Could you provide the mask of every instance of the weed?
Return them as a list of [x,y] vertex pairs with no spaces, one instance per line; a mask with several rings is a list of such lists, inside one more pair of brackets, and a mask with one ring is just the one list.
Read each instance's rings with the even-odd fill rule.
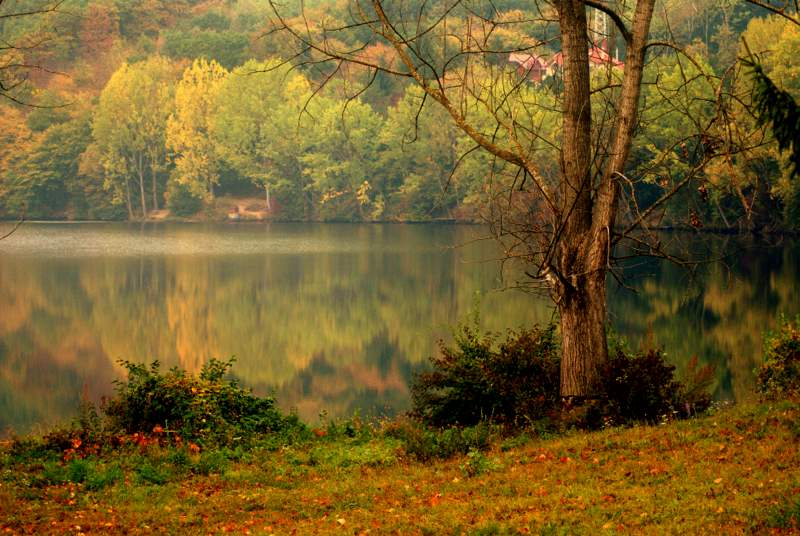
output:
[[455,347],[450,347],[439,341],[440,356],[432,358],[433,370],[416,376],[411,387],[415,415],[427,423],[437,426],[454,425],[472,425],[485,420],[516,426],[532,418],[541,418],[559,404],[559,363],[554,324],[544,328],[535,327],[529,330],[509,331],[505,340],[495,347],[496,334],[481,334],[478,327],[464,323],[454,334]]
[[218,451],[206,451],[201,454],[198,461],[192,467],[192,471],[197,474],[203,475],[216,474],[223,474],[228,466],[228,460],[224,452]]
[[154,430],[174,431],[180,434],[183,439],[197,441],[209,444],[229,444],[255,435],[276,432],[292,426],[301,426],[297,419],[285,418],[277,410],[271,397],[260,398],[240,387],[237,381],[224,379],[234,360],[220,361],[213,359],[204,365],[199,377],[193,377],[174,367],[162,375],[158,361],[152,363],[149,367],[125,361],[120,362],[128,371],[128,380],[117,382],[117,395],[110,400],[105,410],[113,425],[126,433],[149,433]]
[[124,476],[122,469],[117,464],[113,464],[101,471],[96,469],[88,475],[85,481],[85,489],[89,491],[98,491],[110,486],[119,481],[123,480]]
[[772,509],[767,518],[767,524],[770,528],[787,529],[800,529],[800,497],[793,502],[789,502],[783,506]]
[[406,454],[421,461],[425,461],[436,458],[445,459],[460,454],[465,454],[472,450],[482,451],[488,449],[495,428],[487,424],[483,423],[471,427],[459,428],[453,427],[444,429],[430,428],[417,421],[406,419],[394,422],[385,429],[385,433],[390,437],[398,439],[402,442]]
[[482,452],[478,450],[471,450],[466,454],[464,463],[459,466],[460,469],[463,474],[468,477],[472,477],[500,469],[501,465],[495,460],[491,460]]
[[376,439],[366,443],[351,442],[341,442],[331,445],[321,445],[311,450],[308,460],[308,465],[320,465],[332,467],[367,466],[387,466],[397,462],[397,452],[400,448],[400,442],[389,438]]
[[89,475],[94,472],[94,464],[88,460],[82,459],[75,459],[70,461],[67,467],[67,477],[70,482],[77,483],[81,483],[85,481]]
[[162,485],[168,481],[168,476],[165,471],[158,469],[148,462],[145,462],[137,467],[135,471],[137,478],[140,483]]
[[757,386],[759,391],[766,399],[775,400],[783,398],[795,398],[800,397],[800,316],[793,322],[781,318],[777,331],[766,333],[764,341],[764,356],[763,363],[757,373]]

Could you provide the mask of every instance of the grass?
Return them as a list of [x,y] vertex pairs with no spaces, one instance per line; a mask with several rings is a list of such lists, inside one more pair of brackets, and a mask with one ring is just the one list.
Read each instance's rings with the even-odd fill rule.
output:
[[418,461],[405,453],[403,441],[380,433],[317,437],[277,449],[270,445],[247,450],[225,449],[196,453],[151,445],[142,451],[134,448],[66,462],[53,453],[5,446],[0,453],[0,532],[27,534],[129,533],[372,534],[463,534],[486,535],[523,534],[731,534],[800,533],[800,404],[787,402],[768,405],[751,404],[719,410],[711,416],[655,426],[618,428],[546,439],[524,436],[493,440],[488,451],[475,450],[446,460]]

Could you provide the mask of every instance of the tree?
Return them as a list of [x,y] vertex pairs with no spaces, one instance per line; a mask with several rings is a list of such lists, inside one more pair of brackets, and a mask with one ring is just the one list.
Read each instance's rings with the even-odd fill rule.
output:
[[315,116],[318,128],[309,133],[304,153],[300,158],[304,173],[321,202],[320,210],[324,219],[357,219],[364,221],[380,218],[385,206],[383,196],[373,185],[380,173],[378,166],[380,136],[383,122],[381,117],[366,104],[355,100],[342,110],[343,103],[333,99],[320,99],[320,110]]
[[[558,308],[562,341],[561,396],[570,399],[596,396],[600,370],[608,359],[606,336],[606,276],[614,265],[614,246],[627,239],[650,255],[662,253],[658,243],[648,241],[647,224],[657,209],[698,176],[703,164],[714,158],[720,144],[708,134],[715,124],[716,116],[695,123],[700,130],[691,136],[698,157],[682,177],[664,185],[654,202],[640,211],[630,186],[628,161],[639,118],[646,53],[661,44],[673,51],[676,45],[649,40],[655,0],[628,2],[597,0],[562,0],[549,3],[532,3],[525,13],[506,15],[493,2],[383,2],[379,0],[354,0],[351,4],[352,22],[334,27],[304,17],[289,18],[272,2],[274,30],[291,36],[300,47],[294,65],[316,70],[331,66],[319,75],[326,81],[348,63],[414,81],[429,99],[438,102],[478,149],[492,156],[489,178],[505,176],[505,201],[489,220],[495,235],[503,242],[508,258],[525,261],[531,282],[546,289]],[[560,113],[560,132],[554,139],[544,134],[533,110],[540,105],[528,99],[527,80],[504,66],[511,52],[543,55],[557,72],[553,83],[559,98],[555,106]],[[624,55],[624,72],[614,69],[612,58],[597,51],[610,39],[619,41]],[[542,35],[522,32],[502,45],[492,44],[495,28],[536,27]],[[377,62],[361,53],[376,43],[384,43],[395,49],[392,59]],[[556,21],[560,53],[554,54],[547,42],[548,21]],[[543,146],[553,148],[558,168],[551,171]],[[594,20],[605,18],[612,30],[590,25],[587,13],[590,9]],[[493,120],[488,126],[479,120],[486,114]]]
[[166,141],[167,147],[176,152],[175,165],[175,173],[178,182],[188,187],[191,192],[198,197],[208,196],[213,199],[214,195],[214,185],[219,183],[219,168],[215,148],[210,135],[210,123],[218,93],[227,71],[216,62],[199,59],[184,71],[183,77],[176,87],[174,111],[168,119]]
[[300,201],[300,212],[310,216],[311,205],[307,189],[299,181],[302,174],[299,158],[305,141],[298,130],[298,119],[309,94],[309,84],[303,76],[280,66],[277,61],[262,63],[251,60],[231,72],[220,87],[214,114],[211,120],[211,135],[219,154],[239,173],[264,190],[267,211],[272,209],[272,194],[275,189],[281,194],[286,205]]
[[47,39],[27,36],[24,32],[15,31],[14,25],[31,21],[36,24],[49,14],[56,13],[64,0],[47,1],[33,4],[12,5],[12,3],[0,0],[0,31],[3,35],[0,45],[0,99],[5,99],[18,103],[28,103],[24,91],[31,72],[43,69],[38,63],[30,61],[29,57],[31,53],[42,47]]
[[142,218],[147,218],[147,173],[150,173],[150,192],[152,196],[152,209],[157,210],[159,206],[159,175],[166,167],[165,133],[167,120],[173,100],[173,68],[164,58],[154,57],[146,61],[130,65],[124,64],[115,72],[101,93],[93,124],[93,136],[99,150],[105,172],[107,188],[112,189],[118,198],[126,200],[130,219],[134,216],[132,199],[131,178],[138,185],[141,214]]

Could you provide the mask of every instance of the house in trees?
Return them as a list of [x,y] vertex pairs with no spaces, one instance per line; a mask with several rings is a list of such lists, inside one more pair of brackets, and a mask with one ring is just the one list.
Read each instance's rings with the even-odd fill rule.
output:
[[543,79],[551,75],[549,71],[549,62],[545,57],[522,53],[510,53],[508,62],[516,65],[517,74],[521,77],[527,78],[534,83],[541,83]]
[[[558,52],[549,58],[532,54],[518,53],[511,53],[508,59],[509,63],[516,65],[517,74],[535,83],[540,83],[545,79],[558,73],[563,67],[563,52]],[[588,52],[588,60],[591,68],[606,68],[610,66],[624,70],[624,62],[611,56],[607,50],[607,44],[604,40],[600,46],[592,45]]]

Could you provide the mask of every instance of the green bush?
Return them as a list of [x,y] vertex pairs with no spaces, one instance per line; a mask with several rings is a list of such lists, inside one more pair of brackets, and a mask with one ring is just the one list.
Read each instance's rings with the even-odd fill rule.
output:
[[800,397],[800,316],[793,322],[782,318],[776,331],[767,333],[764,340],[764,351],[763,362],[757,374],[757,388],[764,397],[769,399],[792,398]]
[[480,334],[477,327],[463,324],[455,334],[455,347],[449,347],[440,341],[440,356],[431,358],[434,370],[416,375],[411,387],[414,415],[427,424],[436,426],[459,425],[472,425],[485,420],[513,426],[527,424],[531,418],[540,419],[559,405],[559,359],[554,326],[508,332],[506,339],[495,348],[495,336],[491,334]]
[[654,422],[675,416],[687,416],[704,411],[710,406],[711,398],[705,388],[713,376],[713,368],[707,367],[698,370],[695,358],[689,366],[691,378],[685,383],[678,381],[674,376],[675,367],[667,362],[661,349],[646,349],[632,355],[617,347],[616,353],[612,353],[602,373],[603,383],[603,396],[599,409],[602,422],[624,423],[633,422]]
[[280,433],[290,428],[302,426],[294,416],[282,417],[271,397],[260,398],[240,387],[237,381],[224,378],[233,362],[211,359],[202,369],[198,378],[174,367],[165,373],[159,372],[159,363],[155,362],[149,366],[122,361],[122,365],[128,370],[127,380],[117,382],[116,394],[106,405],[105,412],[114,428],[129,434],[138,433],[148,434],[155,430],[179,434],[182,439],[207,444],[229,444],[248,440],[259,434]]
[[712,400],[707,390],[714,376],[712,367],[698,367],[696,357],[689,363],[687,379],[682,383],[675,378],[675,367],[667,362],[663,350],[653,349],[632,353],[617,344],[601,374],[600,399],[569,407],[560,398],[560,360],[554,326],[509,332],[505,340],[496,345],[496,335],[480,333],[475,326],[461,325],[455,335],[455,347],[449,347],[440,342],[440,356],[432,358],[433,370],[416,376],[411,387],[413,405],[412,416],[429,426],[468,426],[487,421],[511,428],[525,427],[544,433],[576,426],[588,428],[633,422],[654,422],[664,418],[689,416],[704,411]]
[[401,441],[406,454],[421,461],[427,461],[433,459],[445,459],[458,455],[466,454],[471,451],[483,451],[489,448],[493,433],[493,428],[484,422],[470,427],[451,427],[442,429],[429,427],[417,420],[411,419],[398,419],[389,424],[385,431],[386,435]]
[[197,213],[202,207],[203,203],[202,199],[194,195],[188,187],[173,180],[169,182],[166,193],[166,205],[173,215],[181,217],[188,217]]

